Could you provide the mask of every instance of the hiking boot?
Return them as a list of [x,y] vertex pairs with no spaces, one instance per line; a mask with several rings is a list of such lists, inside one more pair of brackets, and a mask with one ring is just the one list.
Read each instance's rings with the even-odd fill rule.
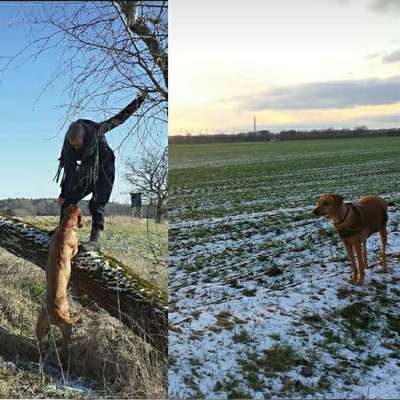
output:
[[100,251],[100,245],[99,241],[101,234],[101,230],[98,228],[92,226],[90,237],[90,241],[82,243],[80,247],[80,250],[84,252],[96,252]]

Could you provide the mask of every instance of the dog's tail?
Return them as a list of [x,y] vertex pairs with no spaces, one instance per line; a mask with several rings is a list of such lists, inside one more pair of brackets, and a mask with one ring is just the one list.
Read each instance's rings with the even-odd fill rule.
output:
[[56,317],[62,321],[63,322],[69,325],[73,325],[81,319],[82,315],[83,314],[79,314],[73,317],[68,317],[63,314],[62,313],[57,307],[55,310]]

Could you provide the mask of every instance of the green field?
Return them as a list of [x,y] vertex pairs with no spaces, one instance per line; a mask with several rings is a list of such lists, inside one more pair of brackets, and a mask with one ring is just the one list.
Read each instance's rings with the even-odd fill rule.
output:
[[[354,201],[362,195],[377,194],[400,204],[400,138],[361,138],[354,139],[199,145],[173,145],[170,149],[170,228],[169,232],[170,354],[169,388],[171,396],[210,396],[214,398],[242,398],[323,396],[328,397],[400,397],[400,386],[393,377],[400,373],[398,314],[400,271],[399,264],[400,214],[397,206],[389,211],[389,262],[392,269],[390,276],[382,274],[378,262],[378,240],[374,236],[368,243],[370,265],[364,287],[353,287],[348,282],[350,268],[342,245],[329,221],[315,218],[311,212],[321,192],[338,192],[348,201]],[[287,357],[288,363],[279,362]]]
[[[317,194],[326,191],[337,191],[350,196],[356,196],[368,193],[385,193],[398,190],[398,182],[400,146],[400,138],[355,139],[254,143],[195,145],[173,145],[170,150],[171,188],[172,192],[170,208],[176,220],[188,218],[198,219],[224,215],[225,210],[223,206],[228,207],[230,215],[247,211],[263,211],[279,207],[309,204],[314,202]],[[368,179],[372,173],[375,179]],[[247,207],[246,202],[254,202]]]

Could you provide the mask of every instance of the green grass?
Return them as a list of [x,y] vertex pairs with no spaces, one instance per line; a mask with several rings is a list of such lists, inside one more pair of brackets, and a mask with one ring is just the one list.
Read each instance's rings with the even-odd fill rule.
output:
[[309,153],[313,160],[323,157],[321,154],[328,152],[332,160],[335,153],[340,153],[345,160],[354,148],[365,150],[370,150],[383,149],[385,154],[395,151],[393,144],[398,145],[400,138],[394,137],[392,138],[363,138],[341,139],[295,140],[291,141],[256,143],[218,143],[195,145],[177,145],[175,144],[170,146],[170,167],[173,171],[181,166],[190,166],[191,164],[202,165],[219,160],[224,160],[226,164],[237,164],[241,161],[250,159],[253,161],[264,160],[271,156],[284,158],[279,166],[284,165],[286,169],[293,167],[293,162],[289,158],[294,155]]
[[264,357],[259,360],[260,364],[273,371],[278,372],[283,372],[291,369],[297,365],[298,359],[297,354],[292,346],[284,344],[277,344],[268,349],[264,351]]
[[[234,211],[246,209],[241,203],[246,200],[264,199],[272,195],[271,203],[267,206],[273,209],[278,202],[281,207],[296,203],[289,194],[304,195],[310,204],[316,200],[315,193],[311,196],[296,190],[306,183],[310,183],[312,187],[307,187],[307,193],[314,187],[319,193],[338,188],[344,194],[360,195],[368,193],[383,193],[397,190],[397,179],[381,179],[400,174],[400,166],[397,161],[400,156],[400,138],[384,138],[364,138],[304,141],[290,141],[266,143],[249,143],[194,145],[170,145],[170,175],[171,195],[170,208],[174,213],[174,209],[186,205],[178,214],[180,218],[204,218],[211,215],[221,216],[227,213],[225,209],[201,209],[204,201],[222,204],[229,200]],[[252,206],[252,209],[266,209],[262,206]],[[342,173],[334,170],[338,167],[342,168]],[[248,190],[241,191],[244,184]],[[218,186],[217,192],[211,189]],[[378,170],[374,164],[379,164]]]
[[310,324],[316,324],[316,325],[322,322],[323,322],[323,318],[318,314],[316,313],[314,314],[304,315],[303,317],[303,321]]
[[272,346],[261,353],[249,353],[245,358],[240,361],[243,371],[258,371],[265,374],[267,376],[271,376],[288,371],[299,365],[300,359],[294,348],[290,344],[281,343]]
[[249,343],[253,340],[250,334],[245,330],[241,330],[241,331],[233,336],[233,338],[232,338],[235,343],[245,343],[243,344]]
[[337,313],[346,321],[347,325],[350,329],[363,329],[367,328],[371,323],[373,319],[369,305],[361,302],[357,302],[339,309]]
[[400,319],[398,316],[394,316],[390,315],[389,317],[388,315],[388,328],[400,335]]
[[383,357],[382,356],[369,354],[366,360],[365,361],[365,365],[368,367],[373,367],[379,365],[383,363],[385,358]]

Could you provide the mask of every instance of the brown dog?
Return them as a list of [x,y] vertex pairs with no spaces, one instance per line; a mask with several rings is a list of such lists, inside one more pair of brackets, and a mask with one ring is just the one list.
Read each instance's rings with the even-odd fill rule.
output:
[[[342,196],[332,193],[326,193],[320,196],[317,207],[312,212],[318,216],[328,216],[334,223],[336,229],[340,237],[343,241],[352,266],[352,273],[351,282],[361,284],[363,283],[365,275],[365,269],[367,266],[367,256],[366,241],[374,232],[379,232],[381,241],[381,264],[384,272],[388,272],[386,257],[387,233],[386,227],[388,219],[387,209],[388,205],[383,199],[377,196],[368,196],[360,198],[357,203],[344,203]],[[358,263],[358,267],[356,262],[355,254],[357,255]]]
[[69,305],[67,297],[67,286],[70,278],[71,266],[71,259],[78,253],[78,239],[76,231],[77,227],[81,225],[81,209],[76,205],[70,205],[65,210],[63,219],[50,241],[48,259],[46,269],[46,279],[47,283],[46,304],[42,306],[37,320],[36,329],[36,334],[39,345],[40,357],[43,351],[43,346],[42,342],[49,329],[51,324],[58,326],[62,332],[63,340],[60,354],[63,358],[67,353],[70,338],[73,324],[79,320],[80,316],[71,317],[69,309]]

